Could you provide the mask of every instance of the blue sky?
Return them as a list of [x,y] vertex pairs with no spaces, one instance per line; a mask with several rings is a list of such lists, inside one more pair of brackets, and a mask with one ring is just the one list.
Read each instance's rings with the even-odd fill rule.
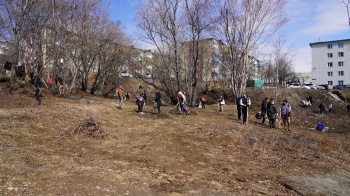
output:
[[[306,72],[311,71],[311,50],[309,43],[334,40],[346,39],[350,39],[350,28],[348,19],[345,8],[341,6],[340,0],[289,0],[286,9],[288,15],[289,21],[280,31],[279,34],[283,34],[287,42],[287,47],[292,46],[293,50],[291,53],[293,60],[294,67],[297,72]],[[138,31],[136,24],[133,20],[135,16],[137,7],[142,0],[110,0],[109,9],[110,18],[113,20],[120,20],[125,31],[130,36],[134,35]]]

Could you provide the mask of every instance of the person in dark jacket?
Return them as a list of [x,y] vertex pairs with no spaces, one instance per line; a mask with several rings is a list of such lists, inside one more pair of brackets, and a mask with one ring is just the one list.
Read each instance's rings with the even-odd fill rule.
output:
[[34,83],[35,89],[35,93],[36,101],[37,99],[39,105],[41,105],[42,96],[41,92],[42,84],[41,78],[37,75],[36,77],[35,75]]
[[321,102],[319,106],[320,112],[321,116],[322,115],[324,110],[325,110],[325,108],[322,102]]
[[243,120],[243,124],[247,124],[248,120],[248,108],[250,107],[251,103],[250,99],[246,93],[243,94],[245,95],[241,98],[240,103],[242,110]]
[[268,105],[267,110],[267,114],[269,121],[269,127],[272,128],[276,128],[275,123],[276,123],[276,119],[278,115],[278,114],[275,104],[274,98],[271,98],[271,99]]
[[311,95],[310,94],[307,98],[307,102],[308,101],[312,104],[313,103]]
[[261,125],[262,124],[265,124],[266,115],[267,111],[268,97],[265,97],[265,98],[262,103],[261,106],[262,121]]
[[350,111],[350,102],[347,106],[347,109],[349,113]]
[[147,95],[146,90],[144,90],[143,96],[145,104],[146,104],[148,96],[147,98]]
[[241,121],[242,119],[242,106],[240,105],[241,99],[243,97],[237,97],[236,102],[238,117],[238,121]]
[[161,102],[161,92],[160,94],[159,89],[157,89],[156,94],[155,102],[157,103],[157,108],[159,114],[160,112],[160,108],[162,103]]

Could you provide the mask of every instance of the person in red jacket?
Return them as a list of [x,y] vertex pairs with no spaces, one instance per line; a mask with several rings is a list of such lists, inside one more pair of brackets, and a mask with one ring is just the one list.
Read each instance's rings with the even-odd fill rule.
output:
[[50,90],[51,88],[53,83],[53,79],[52,76],[50,76],[48,82],[47,83],[49,87]]
[[205,107],[206,99],[203,97],[201,97],[202,108],[205,109]]

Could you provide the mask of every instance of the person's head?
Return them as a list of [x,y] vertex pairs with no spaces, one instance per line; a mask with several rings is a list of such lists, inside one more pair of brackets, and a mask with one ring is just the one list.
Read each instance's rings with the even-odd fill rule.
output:
[[269,100],[268,99],[268,97],[265,97],[265,101]]
[[271,98],[270,101],[273,105],[275,103],[275,99],[273,98]]
[[284,98],[283,103],[288,103],[287,99],[285,99]]
[[242,94],[244,95],[242,96],[247,97],[247,94],[245,93]]
[[144,88],[140,85],[139,88],[140,89]]

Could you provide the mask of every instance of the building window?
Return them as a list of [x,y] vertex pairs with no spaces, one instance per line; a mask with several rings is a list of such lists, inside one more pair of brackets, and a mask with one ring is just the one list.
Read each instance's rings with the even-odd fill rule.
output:
[[332,58],[333,57],[333,53],[328,53],[328,58]]
[[328,67],[333,67],[333,63],[332,62],[328,62]]
[[344,53],[342,52],[340,52],[338,53],[339,57],[344,57]]
[[338,66],[344,66],[344,63],[342,62],[338,62]]
[[344,81],[343,80],[339,80],[338,83],[338,85],[344,85]]
[[328,72],[328,76],[333,76],[333,72]]
[[338,43],[338,48],[343,48],[343,43]]
[[328,85],[333,85],[333,81],[328,81]]
[[341,76],[345,75],[344,74],[344,71],[338,71],[338,75]]
[[332,49],[332,44],[327,44],[327,48],[330,49]]

